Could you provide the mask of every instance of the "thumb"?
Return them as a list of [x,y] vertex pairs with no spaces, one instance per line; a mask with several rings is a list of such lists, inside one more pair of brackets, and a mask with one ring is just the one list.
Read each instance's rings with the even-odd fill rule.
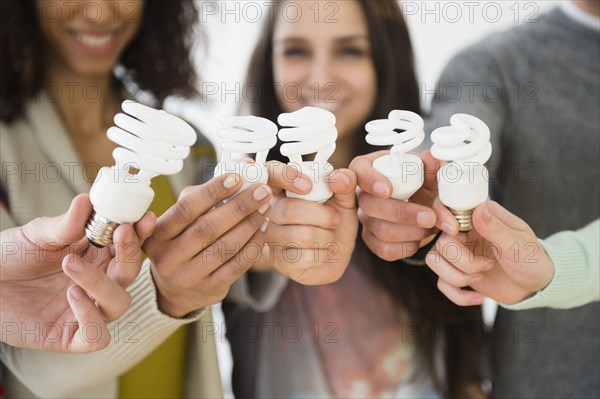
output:
[[88,194],[80,194],[74,198],[67,212],[59,216],[53,217],[44,217],[38,218],[26,224],[23,228],[25,234],[29,239],[37,244],[51,243],[61,245],[65,245],[72,244],[82,239],[85,235],[85,226],[92,210],[92,206]]
[[384,150],[360,156],[353,159],[349,167],[352,170],[357,174],[357,183],[361,190],[375,196],[382,198],[389,198],[392,192],[392,185],[386,177],[373,168],[373,162],[379,157],[390,154],[388,150]]
[[349,169],[340,169],[333,172],[328,179],[329,185],[334,194],[327,202],[328,205],[332,205],[337,208],[348,209],[356,209],[356,197],[357,177],[355,172]]
[[475,208],[472,216],[472,220],[474,228],[482,237],[493,244],[497,245],[503,250],[508,250],[516,242],[524,238],[525,233],[530,230],[528,225],[522,220],[508,211],[497,203],[492,201],[487,201]]

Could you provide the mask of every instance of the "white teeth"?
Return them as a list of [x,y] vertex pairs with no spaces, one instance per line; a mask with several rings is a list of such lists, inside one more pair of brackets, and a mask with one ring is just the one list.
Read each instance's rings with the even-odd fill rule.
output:
[[343,103],[339,100],[329,100],[326,102],[309,102],[307,105],[331,111],[338,109],[342,104]]
[[86,46],[93,47],[100,47],[104,46],[109,43],[113,35],[111,34],[101,36],[84,34],[77,34],[76,37],[77,40]]

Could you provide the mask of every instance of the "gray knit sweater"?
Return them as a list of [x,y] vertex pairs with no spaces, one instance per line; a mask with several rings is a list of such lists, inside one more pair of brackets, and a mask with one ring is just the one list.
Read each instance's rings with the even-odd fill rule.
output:
[[[582,26],[557,9],[540,18],[538,23],[526,24],[492,36],[458,54],[449,64],[440,79],[438,93],[433,102],[429,128],[448,125],[449,116],[460,111],[476,115],[488,124],[492,132],[493,155],[489,165],[493,198],[529,224],[541,239],[560,231],[580,228],[599,217],[600,141],[600,37],[598,31]],[[518,312],[499,308],[493,335],[491,339],[493,398],[600,398],[600,305],[596,303],[569,310],[538,309]]]

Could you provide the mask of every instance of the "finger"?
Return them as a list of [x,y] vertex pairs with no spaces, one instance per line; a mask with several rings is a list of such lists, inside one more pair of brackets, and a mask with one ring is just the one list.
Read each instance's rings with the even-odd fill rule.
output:
[[236,174],[226,174],[215,177],[202,185],[186,187],[181,193],[176,204],[167,210],[158,220],[153,236],[155,238],[162,241],[174,238],[180,234],[200,216],[224,200],[236,193],[241,187],[241,177]]
[[441,161],[440,161],[433,157],[430,150],[427,150],[421,154],[418,154],[421,158],[423,160],[425,177],[423,187],[429,190],[437,192],[438,188],[437,179],[437,173],[441,167]]
[[359,194],[358,198],[359,208],[370,217],[383,220],[401,225],[421,227],[424,228],[431,228],[435,226],[436,218],[434,211],[429,208],[419,204],[392,199],[383,199],[364,192]]
[[383,150],[354,158],[350,164],[349,168],[355,172],[357,176],[357,183],[361,190],[375,196],[382,198],[389,198],[393,189],[391,184],[387,178],[373,168],[373,162],[379,157],[390,154],[388,150]]
[[269,176],[268,184],[272,187],[275,194],[279,194],[283,191],[290,191],[299,194],[308,194],[312,188],[312,180],[293,166],[288,165],[278,161],[270,161],[265,163]]
[[316,249],[326,247],[331,243],[335,242],[335,235],[333,231],[317,227],[305,225],[286,226],[282,226],[272,222],[269,226],[269,229],[265,239],[269,244],[287,247],[308,248]]
[[[67,290],[67,299],[74,316],[78,324],[78,328],[71,337],[63,338],[62,342],[67,342],[67,352],[74,353],[83,353],[95,351],[105,348],[110,343],[111,337],[110,333],[100,312],[89,297],[85,293],[81,287],[74,285]],[[63,333],[68,334],[73,330],[66,328]]]
[[269,202],[272,197],[272,191],[268,185],[259,185],[257,184],[246,190],[222,206],[211,211],[201,217],[186,229],[181,236],[178,245],[180,249],[177,256],[182,259],[190,259],[240,224],[241,220],[242,221],[255,212],[259,214],[256,218],[262,218],[250,236],[255,233],[270,210]]
[[331,173],[328,178],[328,182],[333,195],[327,202],[328,205],[332,205],[337,208],[354,210],[356,207],[356,197],[357,177],[355,172],[349,169],[340,169]]
[[475,230],[484,238],[490,242],[499,245],[501,249],[508,250],[516,242],[526,237],[527,233],[531,232],[531,236],[536,237],[527,224],[522,220],[505,209],[495,202],[491,201],[487,201],[476,208],[473,213],[473,222]]
[[442,203],[438,196],[435,200],[433,204],[433,209],[435,213],[436,217],[436,226],[441,230],[450,236],[454,236],[458,235],[459,231],[459,226],[458,222],[455,217],[446,206]]
[[303,249],[295,247],[285,247],[270,245],[270,256],[274,266],[280,272],[295,281],[304,285],[320,285],[332,283],[338,280],[342,275],[346,268],[347,263],[345,259],[341,259],[337,256],[340,252],[339,247],[332,245],[324,249]]
[[105,319],[109,321],[115,320],[123,314],[130,306],[131,299],[128,293],[99,269],[85,264],[82,259],[72,254],[65,257],[63,261],[63,271],[91,297],[95,299]]
[[138,237],[142,244],[147,238],[151,236],[156,226],[157,219],[154,213],[149,210],[140,220],[133,225],[134,227],[135,233]]
[[439,290],[450,300],[454,303],[460,306],[471,306],[480,305],[483,303],[484,297],[476,292],[472,291],[464,290],[453,286],[440,278],[437,285]]
[[114,242],[115,254],[106,273],[108,277],[124,288],[133,282],[140,272],[144,256],[141,247],[141,242],[139,238],[135,233],[130,225],[121,225],[115,230],[114,237]]
[[493,268],[493,259],[485,256],[477,256],[476,251],[481,252],[479,247],[483,245],[476,242],[468,242],[464,243],[459,237],[452,237],[446,234],[442,234],[438,239],[435,246],[436,255],[444,258],[456,268],[469,275],[488,271]]
[[281,225],[308,225],[326,228],[334,228],[337,224],[335,209],[310,201],[294,198],[282,198],[274,201],[273,207],[269,217],[272,222]]
[[363,240],[369,249],[380,258],[386,261],[391,262],[410,257],[418,251],[419,247],[419,242],[413,242],[391,243],[384,242],[375,237],[373,233],[366,229],[362,229],[362,236]]
[[391,243],[399,243],[409,241],[420,241],[433,234],[434,233],[433,229],[427,229],[411,226],[398,224],[379,219],[372,218],[367,215],[360,209],[358,211],[358,217],[364,228],[368,230],[378,239],[384,242]]
[[482,279],[482,275],[478,273],[476,274],[468,274],[456,268],[436,251],[432,250],[427,255],[425,259],[426,263],[442,280],[455,287],[459,288],[468,286],[479,283]]
[[216,289],[219,287],[229,287],[245,273],[249,270],[251,266],[259,261],[262,255],[264,245],[264,241],[260,233],[256,233],[240,250],[238,254],[230,259],[214,271],[209,276],[209,284]]
[[[195,280],[206,277],[233,258],[239,255],[243,257],[246,254],[239,254],[240,249],[245,246],[261,227],[264,227],[266,216],[255,212],[236,225],[220,238],[204,248],[205,249],[191,259],[189,263],[196,266],[189,269],[193,274],[188,277]],[[262,250],[262,242],[259,246]]]
[[38,245],[44,245],[48,243],[58,246],[63,246],[75,243],[85,236],[85,226],[92,211],[92,207],[88,194],[80,194],[74,198],[67,212],[57,217],[40,217],[27,224],[22,227],[23,234],[32,242]]

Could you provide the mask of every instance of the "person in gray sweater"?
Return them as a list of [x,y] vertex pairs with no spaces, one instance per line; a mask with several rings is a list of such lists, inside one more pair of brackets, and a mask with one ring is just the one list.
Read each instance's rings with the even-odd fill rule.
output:
[[[493,153],[488,165],[492,197],[510,212],[524,220],[541,239],[561,231],[579,229],[600,217],[600,189],[599,185],[600,155],[600,23],[598,2],[562,2],[561,7],[539,17],[536,23],[525,24],[504,32],[495,34],[462,51],[451,60],[442,75],[433,102],[427,130],[447,125],[452,113],[469,113],[481,119],[491,128]],[[600,321],[600,306],[598,301],[572,309],[560,310],[546,308],[516,311],[500,308],[489,340],[491,344],[492,398],[595,398],[600,396]],[[405,208],[403,225],[417,225],[416,204],[400,205]],[[390,257],[390,243],[373,236],[368,246],[378,255],[387,246],[386,257]],[[374,197],[373,179],[358,171],[360,187]],[[422,238],[403,235],[397,247]],[[364,226],[377,226],[367,209],[362,209],[366,215],[361,221],[371,218]],[[397,257],[402,258],[413,254],[399,251]],[[436,230],[417,232],[425,237]],[[415,221],[407,221],[413,213]]]

